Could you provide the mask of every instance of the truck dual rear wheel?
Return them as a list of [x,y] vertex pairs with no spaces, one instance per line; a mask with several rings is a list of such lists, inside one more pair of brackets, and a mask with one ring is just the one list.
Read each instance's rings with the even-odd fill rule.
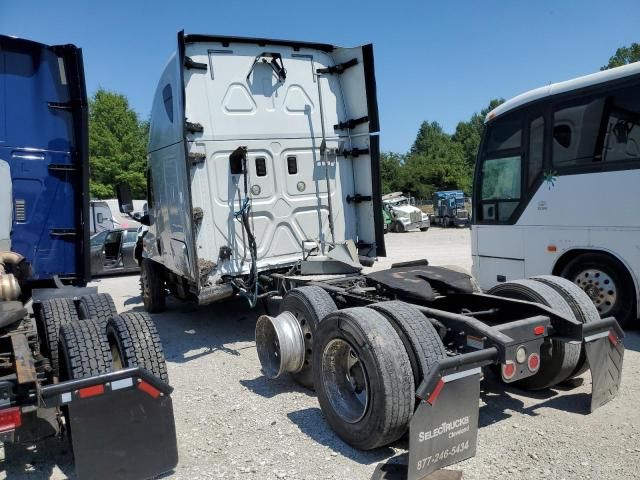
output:
[[162,274],[161,266],[146,258],[143,258],[141,266],[141,274],[140,281],[144,307],[147,312],[152,313],[156,313],[164,311],[166,304],[166,298],[165,283]]
[[435,328],[423,314],[412,305],[399,301],[389,301],[373,304],[368,307],[381,313],[385,316],[400,338],[408,355],[414,378],[414,383],[417,387],[439,360],[446,358],[446,350]]
[[608,255],[599,253],[586,253],[575,258],[566,265],[559,275],[571,281],[587,294],[601,317],[614,316],[621,326],[625,328],[637,325],[636,295],[633,281],[624,265]]
[[316,333],[313,355],[315,371],[316,391],[322,411],[331,427],[344,441],[357,448],[367,450],[386,445],[400,438],[406,431],[414,411],[415,399],[415,384],[410,362],[403,344],[395,330],[382,314],[364,306],[335,311],[322,320]]
[[[559,293],[569,305],[576,319],[583,323],[587,323],[598,320],[600,316],[596,307],[590,298],[581,288],[565,278],[550,275],[533,277],[532,279],[548,285]],[[578,364],[572,373],[569,378],[581,375],[588,369],[588,366],[585,349],[582,348]]]
[[[551,387],[569,378],[578,367],[581,353],[581,345],[570,344],[556,340],[546,339],[542,345],[540,351],[541,358],[539,371],[535,374],[513,383],[519,387],[530,390],[539,390]],[[501,283],[492,288],[488,293],[493,295],[538,303],[545,305],[570,318],[576,318],[570,306],[563,296],[551,287],[538,281],[530,279],[531,280],[519,280]]]
[[111,317],[106,326],[106,332],[115,370],[138,366],[145,369],[162,380],[168,383],[168,376],[166,362],[160,338],[154,323],[147,313],[141,312],[129,312]]
[[79,321],[63,325],[60,329],[58,352],[60,363],[59,379],[63,381],[89,377],[109,372],[112,366],[111,354],[104,326],[94,320]]
[[314,337],[319,324],[327,315],[337,310],[335,302],[325,290],[316,286],[305,286],[290,290],[285,294],[280,307],[280,312],[288,311],[294,315],[298,321],[303,332],[305,348],[305,357],[302,369],[298,372],[292,374],[294,381],[304,387],[314,389],[313,359]]
[[117,315],[117,310],[114,302],[110,294],[99,293],[95,294],[84,295],[79,298],[78,309],[79,318],[84,320],[93,319],[103,323],[104,325],[113,316]]
[[50,360],[54,375],[58,375],[59,369],[59,352],[58,348],[60,328],[64,325],[79,321],[75,305],[72,299],[62,298],[55,298],[53,299],[45,300],[35,306],[34,310],[37,330],[43,352]]

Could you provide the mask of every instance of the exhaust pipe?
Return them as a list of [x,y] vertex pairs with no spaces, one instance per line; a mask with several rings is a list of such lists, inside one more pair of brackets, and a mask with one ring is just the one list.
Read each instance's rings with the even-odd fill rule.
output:
[[13,252],[8,252],[0,252],[0,274],[5,273],[5,265],[16,265],[25,259],[23,256],[17,253]]
[[5,265],[16,265],[25,259],[23,256],[14,252],[0,252],[0,301],[13,301],[19,299],[21,294],[20,286],[17,280],[13,274],[7,274],[6,272]]
[[285,311],[274,317],[263,315],[257,319],[255,338],[257,350],[263,373],[270,379],[274,379],[286,372],[295,373],[301,370],[304,364],[305,350],[303,333],[299,322],[292,313]]

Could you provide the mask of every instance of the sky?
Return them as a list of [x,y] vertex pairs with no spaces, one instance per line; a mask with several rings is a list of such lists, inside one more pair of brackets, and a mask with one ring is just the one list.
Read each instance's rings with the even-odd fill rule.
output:
[[83,48],[88,93],[92,94],[99,87],[125,94],[142,119],[148,117],[157,80],[169,56],[176,48],[176,32],[249,36],[323,42],[343,47],[373,42],[381,125],[381,146],[384,151],[405,152],[411,147],[421,121],[438,121],[448,133],[454,133],[457,123],[485,107],[493,97],[509,98],[533,88],[597,71],[620,46],[640,41],[640,9],[636,0],[608,2],[594,0],[482,1],[380,0],[303,1],[278,0],[174,1],[113,0],[109,1],[72,0],[0,0],[0,33],[26,38],[49,44],[72,43]]

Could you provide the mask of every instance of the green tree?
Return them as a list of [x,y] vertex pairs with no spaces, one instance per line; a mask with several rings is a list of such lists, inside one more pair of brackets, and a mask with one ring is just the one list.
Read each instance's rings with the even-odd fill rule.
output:
[[470,165],[474,165],[477,157],[478,150],[483,132],[485,119],[487,114],[505,101],[502,97],[498,99],[492,99],[487,107],[480,111],[473,114],[468,122],[459,122],[451,139],[462,146],[466,162]]
[[629,46],[624,46],[617,49],[614,55],[610,57],[609,61],[607,65],[601,67],[600,70],[604,70],[621,66],[631,63],[635,62],[640,61],[640,43],[633,43]]
[[115,185],[122,182],[128,183],[131,187],[134,197],[145,198],[145,182],[144,173],[146,165],[146,150],[149,127],[148,122],[140,121],[124,95],[99,89],[89,101],[89,150],[91,174],[90,181],[90,189],[92,198],[112,198],[115,194]]
[[402,176],[403,164],[404,159],[402,155],[392,152],[383,152],[381,155],[381,170],[382,188],[383,194],[401,190],[403,186]]

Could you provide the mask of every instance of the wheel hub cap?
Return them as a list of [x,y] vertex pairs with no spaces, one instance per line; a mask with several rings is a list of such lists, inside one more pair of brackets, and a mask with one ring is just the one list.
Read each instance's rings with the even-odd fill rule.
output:
[[584,290],[593,302],[601,316],[607,315],[613,308],[617,300],[617,287],[610,275],[603,271],[598,269],[587,269],[579,273],[573,280],[578,286]]

